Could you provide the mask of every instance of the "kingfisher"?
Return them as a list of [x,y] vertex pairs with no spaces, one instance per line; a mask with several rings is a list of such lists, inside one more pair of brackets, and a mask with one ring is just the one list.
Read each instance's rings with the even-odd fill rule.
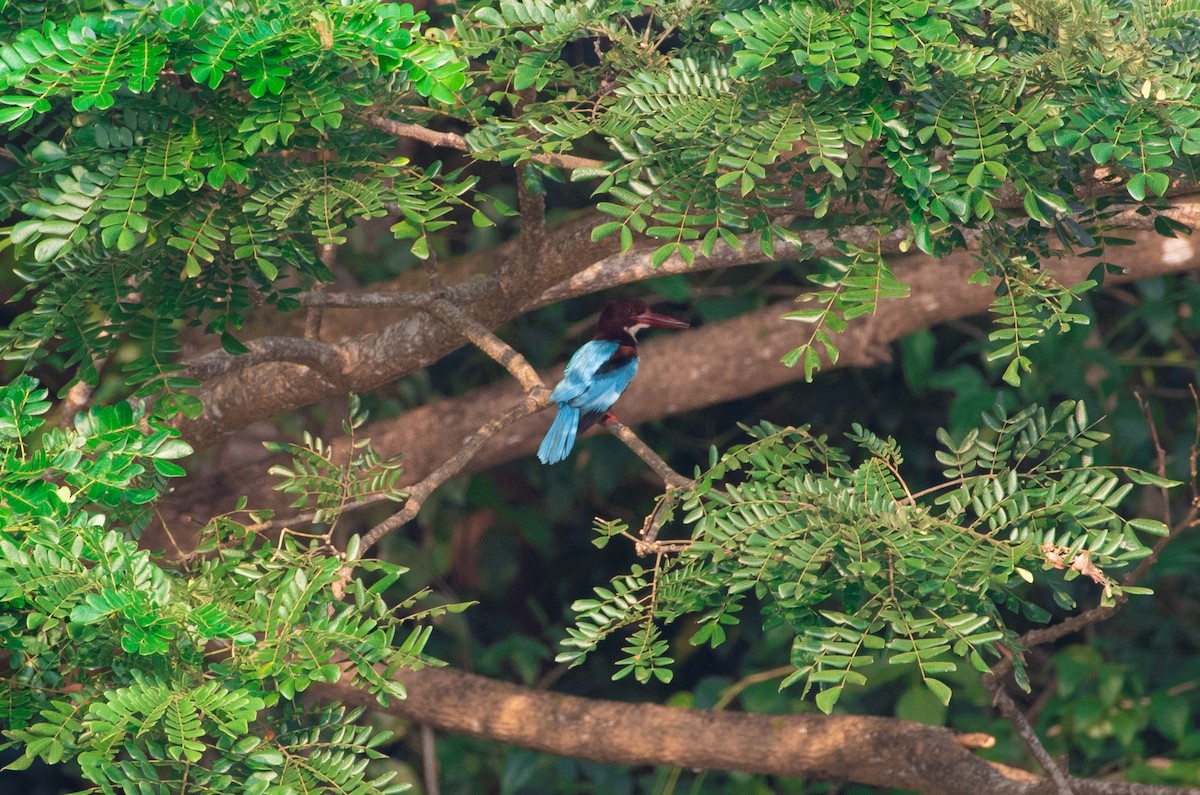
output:
[[549,399],[558,405],[558,414],[538,449],[538,459],[545,464],[559,463],[569,455],[578,434],[600,421],[613,417],[610,409],[629,385],[636,373],[638,365],[636,332],[647,327],[682,329],[690,327],[686,322],[651,311],[644,301],[633,299],[613,301],[601,313],[594,338],[579,348],[569,360],[561,380],[551,393]]

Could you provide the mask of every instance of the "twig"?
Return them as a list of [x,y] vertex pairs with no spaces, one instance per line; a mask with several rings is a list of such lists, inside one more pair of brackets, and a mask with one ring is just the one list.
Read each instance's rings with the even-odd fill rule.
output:
[[1073,795],[1069,777],[1061,768],[1045,748],[1027,719],[1004,689],[1003,681],[997,677],[985,676],[985,685],[992,693],[994,705],[998,708],[1002,715],[1012,723],[1034,757],[1054,783],[1059,795]]
[[784,677],[796,670],[795,666],[786,665],[748,675],[727,687],[710,709],[719,711],[724,709],[747,688],[752,685]]
[[396,121],[376,114],[369,114],[363,118],[368,124],[396,136],[418,140],[431,145],[452,148],[464,152],[468,150],[468,146],[464,137],[454,133],[437,131],[415,124]]
[[631,430],[617,420],[610,419],[603,423],[604,428],[625,443],[627,447],[642,459],[654,472],[660,476],[669,488],[680,489],[687,489],[696,487],[694,481],[681,475],[674,470],[653,450],[647,445]]
[[265,362],[289,362],[306,366],[323,375],[334,384],[339,383],[343,375],[344,363],[341,353],[337,347],[314,340],[291,337],[264,337],[246,343],[249,353],[238,355],[230,354],[224,351],[214,351],[194,359],[181,374],[185,377],[203,380]]
[[[76,414],[85,410],[89,407],[95,386],[82,378],[69,388],[60,409],[59,424],[64,429],[72,427]],[[100,374],[108,360],[108,356],[100,356],[93,363],[93,368],[97,373],[97,382]]]
[[411,489],[402,509],[374,527],[363,536],[362,543],[363,554],[386,535],[415,518],[425,500],[439,486],[462,470],[484,444],[497,433],[515,422],[547,407],[549,403],[545,397],[537,398],[528,395],[524,401],[508,409],[505,413],[482,426],[476,433],[466,439],[457,453]]
[[637,547],[639,554],[647,554],[657,543],[657,537],[663,525],[663,518],[669,508],[672,507],[680,489],[669,486],[657,502],[653,511],[647,515],[640,532]]
[[1121,585],[1126,587],[1134,585],[1146,575],[1152,566],[1156,563],[1165,547],[1178,537],[1182,533],[1197,526],[1200,515],[1200,505],[1193,501],[1188,512],[1181,520],[1170,527],[1168,534],[1159,538],[1152,548],[1151,554],[1141,560],[1136,568],[1121,581]]
[[[1200,455],[1200,423],[1198,422],[1190,453],[1190,471],[1192,499],[1187,514],[1178,522],[1172,522],[1170,516],[1170,503],[1166,488],[1161,489],[1166,521],[1170,528],[1167,535],[1160,537],[1153,547],[1150,555],[1142,559],[1134,570],[1122,580],[1122,586],[1131,586],[1140,581],[1157,561],[1165,547],[1183,532],[1196,526],[1200,513],[1200,500],[1197,496],[1197,459]],[[1155,449],[1158,475],[1163,478],[1167,478],[1167,463],[1165,450],[1161,443],[1148,409],[1140,395],[1136,395],[1138,402],[1147,421]],[[1196,419],[1200,422],[1200,397],[1196,392],[1194,385],[1189,385],[1195,409]]]
[[[1027,631],[1016,642],[1025,649],[1053,642],[1095,623],[1106,620],[1116,614],[1129,598],[1124,594],[1119,594],[1111,605],[1099,605],[1051,626]],[[1183,532],[1196,526],[1200,517],[1200,506],[1194,503],[1186,516],[1171,527],[1168,534],[1160,538],[1152,548],[1151,554],[1142,560],[1136,568],[1121,580],[1121,587],[1135,586],[1149,571],[1167,545]],[[991,675],[998,678],[1007,674],[1012,669],[1012,660],[1006,657],[993,665]]]
[[[1134,396],[1142,413],[1149,431],[1155,451],[1158,475],[1163,478],[1167,478],[1167,468],[1166,453],[1159,437],[1156,425],[1151,414],[1149,406],[1145,401],[1140,393],[1135,392]],[[1163,500],[1164,522],[1168,525],[1172,525],[1170,500],[1165,486],[1159,490]],[[1200,409],[1196,415],[1200,418]]]
[[523,356],[481,324],[471,318],[454,304],[442,299],[434,299],[426,303],[426,308],[468,339],[487,355],[500,364],[520,383],[528,395],[540,398],[544,395],[548,395],[548,390],[538,374]]
[[422,724],[420,730],[422,753],[423,778],[425,787],[425,795],[440,795],[439,768],[436,751],[435,735],[432,727],[427,724]]
[[[465,152],[470,150],[464,137],[455,133],[437,131],[414,124],[396,121],[376,114],[369,114],[364,117],[367,123],[383,131],[397,136],[419,140],[434,146],[442,146]],[[529,156],[530,160],[568,170],[583,168],[599,168],[605,165],[604,161],[567,154],[555,153],[537,153]]]

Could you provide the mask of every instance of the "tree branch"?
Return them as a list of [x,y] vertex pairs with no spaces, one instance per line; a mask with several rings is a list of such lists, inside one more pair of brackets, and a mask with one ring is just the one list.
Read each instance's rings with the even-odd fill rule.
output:
[[[431,145],[450,148],[465,152],[470,150],[464,137],[455,133],[435,131],[415,124],[400,122],[375,114],[369,114],[363,118],[369,124],[383,131],[399,137],[415,139]],[[537,153],[530,156],[530,160],[568,170],[583,168],[599,168],[604,166],[606,162],[569,154],[555,153]]]
[[[727,770],[827,781],[843,781],[911,790],[933,795],[1056,795],[1054,782],[976,757],[946,729],[897,719],[835,715],[760,715],[591,699],[536,690],[444,668],[427,668],[398,674],[409,695],[385,708],[389,713],[445,731],[509,743],[540,752],[619,765],[669,765],[692,769]],[[1070,785],[1076,795],[1190,795],[1192,789],[1073,778]],[[346,681],[331,685],[314,685],[311,691],[319,698],[379,708],[373,697]]]
[[669,489],[686,488],[691,488],[695,486],[695,482],[677,472],[651,448],[644,442],[629,428],[616,420],[611,419],[603,422],[603,428],[626,444],[629,449],[637,455],[661,478]]
[[429,302],[428,309],[446,321],[457,331],[461,333],[487,355],[506,369],[530,396],[541,399],[547,396],[549,391],[542,379],[524,357],[482,325],[473,320],[452,303],[440,299]]
[[[433,363],[459,346],[458,339],[444,335],[442,325],[419,314],[365,333],[361,319],[346,328],[353,336],[336,345],[348,367],[337,385],[311,378],[307,369],[280,362],[263,363],[236,380],[214,379],[198,392],[205,410],[199,419],[180,423],[184,438],[198,449],[252,422],[351,390],[365,392]],[[483,277],[449,286],[443,296],[488,329],[546,302],[545,295],[559,295],[551,289],[593,264],[617,254],[613,240],[591,241],[589,224],[574,223],[548,234],[544,267],[522,284],[524,297],[508,296],[494,278]],[[1146,276],[1200,267],[1200,255],[1188,238],[1163,238],[1151,231],[1130,233],[1136,246],[1107,250],[1106,259]],[[949,295],[970,292],[980,297],[989,291],[964,283],[966,276],[978,269],[968,253],[959,252],[946,259],[952,270],[939,270],[934,286]],[[413,306],[428,297],[382,292],[352,303],[345,294],[323,298],[305,296],[305,305]],[[1071,258],[1045,263],[1045,267],[1067,275],[1063,281],[1078,281],[1098,260]],[[751,249],[713,251],[721,267],[763,261],[763,255]],[[1191,220],[1200,210],[1200,197],[1187,197],[1171,209],[1172,217]],[[840,230],[842,237],[869,236],[872,242],[879,240],[875,231],[865,227]],[[815,246],[829,244],[825,232],[811,231],[797,233]],[[884,238],[880,245],[886,256],[898,251],[900,236],[894,235]],[[640,271],[650,264],[636,259],[625,264]],[[570,289],[585,293],[600,282],[576,286]],[[912,301],[890,303],[905,313]],[[703,269],[706,258],[698,256],[693,269]],[[970,314],[987,308],[974,300]],[[1149,221],[1133,215],[1129,224],[1143,224]],[[970,267],[953,270],[954,263],[971,262]],[[519,247],[502,247],[509,257]],[[932,300],[940,302],[938,290],[931,291]],[[896,267],[906,258],[895,258]],[[1130,252],[1139,249],[1136,259]]]
[[[624,424],[632,425],[736,399],[800,380],[802,371],[781,366],[778,360],[800,341],[799,326],[781,317],[795,306],[787,301],[681,334],[652,338],[639,346],[642,371],[655,376],[635,380],[617,405]],[[959,253],[940,261],[921,255],[908,255],[891,261],[897,276],[912,287],[909,299],[881,303],[875,315],[857,318],[834,340],[842,352],[837,364],[825,364],[825,370],[872,366],[891,357],[890,343],[914,331],[985,312],[994,298],[994,288],[966,283],[977,264],[968,253]],[[412,409],[395,418],[371,423],[362,431],[383,455],[405,454],[405,480],[419,482],[453,454],[462,439],[494,419],[496,406],[511,406],[523,399],[523,389],[515,382],[503,382]],[[213,494],[251,494],[263,503],[275,496],[262,473],[268,466],[261,460],[218,469],[206,477],[187,478],[161,505],[167,521],[178,522],[181,517],[219,513],[226,505],[213,506]],[[1133,233],[1137,245],[1106,250],[1104,259],[1126,268],[1125,273],[1106,277],[1111,283],[1200,269],[1200,254],[1187,239],[1162,238],[1151,232]],[[482,446],[461,472],[481,471],[535,451],[548,422],[517,422]],[[413,348],[427,338],[437,350],[458,348],[462,338],[445,333],[445,321],[415,311],[380,334],[400,339],[409,327],[417,329]],[[367,294],[310,294],[305,300],[370,306],[416,308],[429,299],[418,294]],[[1096,262],[1092,258],[1069,258],[1056,263],[1056,273],[1066,285],[1085,279]],[[243,400],[275,402],[295,396],[265,396],[266,385],[252,384]],[[232,413],[240,409],[241,393],[231,390],[223,407]],[[343,390],[366,391],[358,378],[346,377]],[[340,346],[344,356],[356,355],[362,339]],[[556,368],[538,373],[543,382],[553,382],[561,372]],[[240,427],[243,416],[227,418],[230,428]],[[266,411],[257,403],[246,410]],[[298,388],[309,388],[308,378]]]
[[203,380],[247,369],[263,363],[290,363],[304,366],[324,376],[332,384],[337,384],[341,379],[345,363],[338,347],[314,340],[295,337],[263,337],[247,342],[248,353],[236,355],[220,350],[211,352],[193,360],[181,374],[185,377]]
[[413,520],[430,494],[449,479],[463,470],[476,454],[482,445],[500,431],[528,415],[546,408],[549,404],[545,397],[539,399],[528,395],[525,400],[483,426],[474,434],[466,439],[457,453],[451,457],[411,489],[402,509],[373,527],[362,538],[362,548],[364,554],[386,535]]
[[1036,760],[1051,778],[1059,795],[1073,795],[1072,787],[1067,774],[1059,766],[1047,751],[1028,720],[1005,690],[1003,681],[989,675],[984,677],[984,684],[993,696],[993,703],[1004,717],[1012,724]]
[[528,187],[523,168],[518,170],[516,177],[518,200],[521,220],[520,237],[520,246],[523,261],[520,268],[511,259],[503,267],[514,271],[513,276],[523,275],[530,269],[539,270],[546,253],[546,212],[544,192],[535,193]]

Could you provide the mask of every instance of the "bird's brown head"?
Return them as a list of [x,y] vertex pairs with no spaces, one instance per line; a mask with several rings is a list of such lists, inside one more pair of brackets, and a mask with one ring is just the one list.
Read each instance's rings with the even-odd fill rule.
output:
[[633,337],[640,328],[651,327],[681,329],[690,327],[687,323],[678,319],[651,311],[646,302],[636,299],[622,299],[611,303],[603,310],[598,321],[596,339],[620,339],[626,336]]

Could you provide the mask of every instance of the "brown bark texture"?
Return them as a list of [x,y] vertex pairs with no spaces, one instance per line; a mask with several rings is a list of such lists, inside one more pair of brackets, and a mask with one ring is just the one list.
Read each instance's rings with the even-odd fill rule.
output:
[[[715,405],[802,380],[802,369],[784,367],[779,360],[809,334],[808,326],[781,318],[795,304],[783,301],[720,323],[694,328],[688,332],[648,338],[640,347],[640,377],[634,381],[615,408],[623,423],[633,425]],[[870,367],[890,359],[892,342],[915,331],[984,313],[995,296],[993,285],[968,284],[968,277],[979,267],[969,252],[960,252],[939,261],[922,254],[900,255],[890,260],[897,277],[910,286],[909,298],[881,303],[876,314],[853,320],[846,331],[833,337],[841,353],[836,364],[825,363],[823,370]],[[388,420],[368,424],[362,431],[383,455],[404,454],[405,484],[419,482],[500,411],[521,401],[524,392],[514,380],[504,380],[459,396],[435,401]],[[242,494],[270,497],[270,481],[265,472],[273,462],[255,453],[187,480],[160,508],[178,541],[215,509],[224,509]],[[1105,277],[1108,284],[1200,269],[1200,242],[1185,238],[1164,238],[1152,231],[1134,227],[1123,233],[1134,245],[1109,248],[1102,259],[1125,270]],[[481,471],[534,452],[551,419],[546,413],[520,421],[489,441],[468,463],[463,473]],[[287,369],[313,387],[312,401],[335,394],[321,376],[299,364],[275,364],[238,371],[231,377],[235,383],[262,377],[275,384],[273,373]],[[1079,283],[1101,259],[1067,256],[1047,265],[1065,285]],[[585,291],[619,282],[605,256],[595,267],[582,269],[576,286]],[[258,406],[251,416],[240,411],[221,426],[236,431],[268,409]],[[374,312],[358,309],[325,314],[329,326],[332,314],[356,314],[364,325],[381,322]],[[464,338],[441,327],[441,348],[450,351],[464,344]],[[1189,221],[1200,212],[1200,199],[1181,203],[1176,216]],[[202,398],[221,401],[230,384],[221,382]],[[302,393],[286,392],[273,398],[270,404],[298,402]],[[546,383],[553,384],[561,373],[561,365],[540,373]],[[641,274],[641,257],[618,255],[637,273]],[[238,437],[239,447],[261,449],[249,433]],[[373,335],[369,333],[346,342],[354,348]],[[255,381],[253,394],[260,394],[266,387]],[[192,441],[216,442],[215,435]],[[347,321],[333,320],[335,329]],[[666,263],[669,270],[683,264]]]
[[[538,691],[442,667],[400,673],[409,696],[386,707],[384,711],[443,731],[503,742],[546,753],[624,765],[667,765],[699,770],[728,770],[822,781],[838,781],[912,790],[929,795],[1052,795],[1058,791],[1050,779],[981,759],[959,742],[951,730],[898,719],[842,715],[765,715],[693,709],[595,699]],[[1116,781],[1074,778],[1070,782],[1074,795],[1185,795],[1197,789],[1142,785]],[[379,709],[371,697],[349,684],[316,686],[316,697]]]

